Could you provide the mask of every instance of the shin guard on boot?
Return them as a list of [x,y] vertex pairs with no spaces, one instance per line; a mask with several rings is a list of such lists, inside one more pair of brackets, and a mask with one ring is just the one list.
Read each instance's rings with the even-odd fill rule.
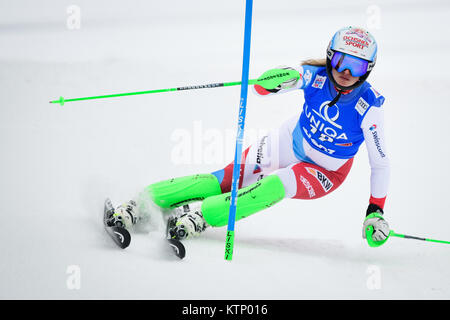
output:
[[[285,197],[285,192],[284,187],[279,177],[275,175],[270,175],[253,184],[238,190],[236,216],[236,221],[266,208],[270,207],[280,201]],[[203,201],[201,209],[205,221],[211,226],[218,227],[227,225],[228,221],[230,202],[231,196],[231,192],[209,197]]]
[[197,174],[189,176],[176,178],[159,182],[149,185],[146,189],[154,203],[163,208],[174,208],[193,201],[200,201],[211,196],[221,194],[220,184],[215,176],[211,174]]

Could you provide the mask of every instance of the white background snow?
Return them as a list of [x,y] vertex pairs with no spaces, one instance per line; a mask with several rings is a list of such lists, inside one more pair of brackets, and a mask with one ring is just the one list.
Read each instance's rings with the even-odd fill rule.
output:
[[[244,1],[103,1],[0,0],[0,204],[1,208],[0,257],[0,299],[446,299],[450,298],[450,245],[393,238],[380,248],[370,248],[361,237],[361,227],[368,201],[370,171],[365,147],[361,148],[347,181],[334,193],[315,201],[288,200],[237,223],[233,262],[223,260],[226,228],[208,229],[201,238],[185,242],[188,255],[182,262],[163,255],[157,244],[158,233],[135,235],[128,250],[119,250],[103,231],[101,219],[104,198],[109,195],[116,203],[130,199],[145,186],[163,179],[218,170],[232,160],[240,91],[240,86],[67,103],[63,106],[47,103],[62,96],[66,98],[241,80]],[[448,120],[450,116],[449,94],[450,8],[449,1],[274,1],[258,0],[254,4],[250,75],[254,79],[267,69],[281,65],[296,65],[304,58],[324,57],[328,42],[335,30],[348,25],[369,26],[379,43],[378,62],[368,81],[386,97],[385,110],[392,177],[384,215],[396,232],[450,241],[449,183],[450,179]],[[264,99],[249,93],[246,125],[247,145],[253,133],[276,127],[300,110],[303,103],[302,91]],[[80,28],[73,28],[71,4],[80,8]],[[78,270],[80,289],[70,287],[74,275],[72,265]],[[173,154],[180,146],[191,152],[178,159]],[[186,140],[178,140],[182,132]]]

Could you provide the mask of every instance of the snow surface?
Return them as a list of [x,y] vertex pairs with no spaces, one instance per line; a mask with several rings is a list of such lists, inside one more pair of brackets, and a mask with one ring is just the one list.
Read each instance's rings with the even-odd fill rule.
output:
[[[231,263],[223,259],[226,228],[208,229],[201,238],[185,242],[188,256],[180,262],[162,253],[157,232],[135,235],[129,248],[121,252],[103,232],[101,219],[104,197],[109,196],[116,202],[127,200],[149,184],[163,179],[219,169],[232,160],[240,87],[234,87],[126,97],[55,105],[47,102],[61,96],[65,98],[241,80],[244,1],[114,1],[21,0],[0,2],[0,177],[1,198],[0,299],[450,299],[450,246],[392,237],[382,248],[370,248],[361,237],[361,227],[369,195],[370,171],[365,147],[361,148],[347,181],[336,192],[316,201],[288,200],[237,223],[234,258]],[[371,28],[380,46],[377,65],[369,80],[386,98],[385,109],[392,176],[385,217],[396,232],[450,241],[448,204],[450,151],[448,139],[449,98],[450,6],[449,1],[317,1],[257,0],[254,4],[250,75],[253,79],[271,67],[297,64],[304,58],[323,57],[333,31],[347,25],[367,26],[379,11],[379,24]],[[299,92],[264,99],[249,93],[246,126],[247,145],[254,134],[277,126],[300,109],[304,96]],[[81,10],[80,29],[67,28],[68,8],[75,3]],[[71,289],[72,265],[79,266],[80,289]],[[192,151],[179,160],[173,154],[180,146]],[[191,146],[176,139],[191,136]]]

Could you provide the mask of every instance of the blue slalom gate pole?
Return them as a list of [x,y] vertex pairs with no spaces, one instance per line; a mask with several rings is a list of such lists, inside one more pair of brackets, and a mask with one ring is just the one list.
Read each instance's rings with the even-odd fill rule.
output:
[[235,154],[233,169],[230,206],[227,230],[225,252],[225,260],[232,260],[234,244],[234,240],[235,220],[237,204],[237,196],[240,176],[241,158],[244,135],[244,131],[246,110],[248,90],[249,70],[251,36],[252,14],[252,8],[253,0],[246,0],[245,19],[244,41],[243,60],[241,90],[237,132]]

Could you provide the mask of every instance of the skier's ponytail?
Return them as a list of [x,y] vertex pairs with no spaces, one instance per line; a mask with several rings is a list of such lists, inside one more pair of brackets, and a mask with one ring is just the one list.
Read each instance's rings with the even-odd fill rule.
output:
[[322,67],[326,66],[326,58],[322,58],[324,59],[308,59],[301,62],[301,65],[308,65]]

